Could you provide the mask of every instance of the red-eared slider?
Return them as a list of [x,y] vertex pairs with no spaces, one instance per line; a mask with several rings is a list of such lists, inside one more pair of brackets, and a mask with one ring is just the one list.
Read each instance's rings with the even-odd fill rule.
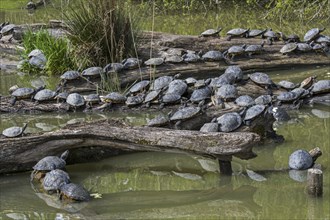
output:
[[16,100],[23,99],[32,98],[35,93],[35,92],[39,91],[44,88],[41,88],[37,90],[37,91],[31,88],[19,88],[15,90],[11,95],[13,98],[13,100],[11,102],[12,105],[14,105],[16,101]]
[[122,63],[124,67],[122,67],[126,70],[135,69],[139,68],[142,63],[142,60],[141,60],[137,58],[128,58],[124,60],[123,59]]
[[235,56],[241,55],[245,53],[246,44],[245,46],[245,44],[241,46],[239,46],[235,45],[230,47],[227,51],[224,52],[224,55],[229,58],[229,59],[234,60]]
[[168,63],[181,63],[185,60],[181,57],[183,56],[175,55],[169,55],[165,57],[165,62]]
[[222,29],[220,26],[218,29],[211,29],[205,30],[205,31],[201,33],[199,37],[219,37],[219,34]]
[[182,57],[184,61],[184,62],[191,63],[197,62],[201,60],[200,54],[196,54],[195,52],[191,52],[184,54]]
[[111,63],[107,64],[103,69],[103,72],[106,73],[117,73],[121,72],[124,68],[124,65],[121,63]]
[[299,84],[298,85],[289,81],[285,80],[281,80],[283,81],[278,82],[278,85],[283,88],[289,90],[291,90],[297,87]]
[[289,44],[285,44],[280,50],[280,53],[284,54],[283,55],[294,52],[297,48],[297,44],[295,43],[287,43]]
[[193,103],[200,103],[200,102],[205,100],[210,99],[212,93],[212,89],[211,91],[210,87],[206,86],[195,90],[194,90],[190,98],[190,101]]
[[248,32],[248,37],[252,37],[251,38],[263,35],[267,30],[268,29],[262,30],[257,29],[253,29]]
[[304,170],[310,168],[313,164],[313,159],[311,155],[305,150],[297,150],[290,155],[289,160],[289,166],[291,169],[300,170]]
[[181,95],[180,95],[176,93],[167,93],[161,97],[161,103],[162,103],[160,107],[160,108],[164,107],[165,104],[172,104],[180,102],[181,98]]
[[38,68],[43,69],[45,66],[47,62],[47,58],[46,57],[42,51],[38,49],[34,49],[36,50],[32,50],[28,55],[29,60],[28,61],[30,65],[38,67]]
[[200,132],[218,132],[219,128],[219,124],[215,122],[209,122],[211,123],[206,123],[200,128]]
[[308,89],[313,84],[317,77],[318,76],[309,76],[300,83],[300,88]]
[[274,83],[268,75],[264,73],[260,72],[256,72],[254,73],[249,75],[249,78],[255,83],[259,85],[264,86],[269,89],[272,85],[276,85]]
[[84,99],[86,102],[86,106],[87,108],[91,108],[93,104],[100,103],[100,98],[98,94],[90,94],[85,96],[84,95]]
[[271,104],[272,100],[272,96],[268,95],[262,95],[258,97],[255,99],[255,104],[260,105],[266,105]]
[[242,95],[235,99],[234,103],[238,105],[239,106],[244,107],[248,107],[254,105],[255,103],[254,99],[248,95]]
[[46,174],[43,180],[43,186],[45,190],[51,192],[58,191],[62,185],[64,185],[70,183],[70,178],[68,173],[64,171],[59,169],[54,169],[56,170],[52,170]]
[[53,98],[57,100],[57,104],[60,100],[65,101],[66,101],[66,100],[69,94],[66,92],[63,92],[59,93]]
[[38,91],[34,96],[33,98],[38,102],[42,101],[46,101],[53,100],[56,94],[57,93],[53,91],[48,89],[45,89]]
[[145,65],[150,66],[158,66],[164,63],[164,58],[151,58],[144,62]]
[[80,185],[74,184],[75,183],[70,183],[68,184],[62,185],[60,188],[60,199],[63,200],[83,201],[88,201],[90,200],[90,196],[87,190]]
[[261,45],[248,45],[245,49],[245,53],[250,57],[252,57],[253,54],[259,54],[263,52],[264,50],[263,45],[264,47],[264,40]]
[[77,71],[69,70],[71,71],[67,71],[60,76],[60,77],[63,81],[63,85],[67,82],[65,81],[74,80],[80,77],[80,75],[78,71]]
[[238,93],[236,87],[232,85],[226,84],[228,85],[224,85],[217,89],[216,94],[217,96],[221,98],[225,101],[232,100],[230,99],[235,99],[238,95]]
[[132,86],[129,90],[129,93],[134,95],[135,94],[139,93],[140,92],[146,91],[148,88],[150,84],[150,81],[148,80],[143,80],[139,82],[138,82]]
[[266,108],[266,106],[264,105],[255,105],[247,109],[246,113],[245,111],[244,121],[243,119],[244,123],[244,124],[249,125],[250,125],[251,121],[263,113]]
[[219,51],[212,50],[207,52],[202,56],[202,60],[207,61],[220,61],[225,59],[223,54]]
[[305,88],[299,88],[301,87],[297,88],[296,88],[290,91],[297,94],[299,98],[303,98],[309,95],[310,94],[309,90],[303,89]]
[[83,106],[85,104],[85,100],[84,100],[83,96],[79,95],[81,94],[75,93],[71,93],[73,94],[69,94],[66,100],[66,104],[67,103],[75,109],[78,107]]
[[21,135],[23,135],[24,132],[27,126],[27,123],[25,123],[24,122],[23,127],[16,127],[18,126],[8,128],[4,130],[3,130],[2,134],[6,137],[13,138],[13,137],[17,137]]
[[324,31],[325,29],[326,28],[321,29],[317,28],[314,28],[312,29],[307,32],[306,33],[304,36],[304,41],[308,43],[312,41],[318,37],[320,33]]
[[321,80],[317,82],[312,85],[311,95],[312,94],[317,94],[330,92],[330,80]]
[[329,50],[330,42],[330,36],[320,35],[319,36],[319,37],[315,39],[315,41],[314,42],[322,45],[325,49],[327,51]]
[[228,66],[225,71],[223,75],[227,75],[227,77],[229,77],[231,82],[233,83],[228,83],[231,84],[237,82],[243,79],[243,72],[241,68],[237,65],[230,65],[232,66]]
[[210,85],[211,87],[215,88],[219,88],[224,85],[231,84],[233,84],[235,82],[235,78],[230,74],[223,74],[221,75],[219,76],[221,77],[214,78],[211,80]]
[[288,43],[299,43],[300,41],[300,40],[299,36],[295,34],[291,34],[288,36],[285,35],[281,32],[279,32],[281,39],[282,37],[283,42]]
[[278,40],[278,35],[273,31],[271,30],[273,29],[269,29],[263,34],[263,38],[267,38],[267,43],[270,45],[274,44],[273,43],[273,41]]
[[297,51],[306,52],[312,51],[313,48],[312,48],[310,44],[304,43],[297,43]]
[[186,50],[182,48],[173,48],[165,47],[161,49],[159,54],[164,58],[164,57],[171,56],[182,56],[185,52],[186,54]]
[[249,29],[236,28],[231,30],[230,29],[227,33],[227,35],[228,37],[226,38],[229,42],[232,38],[237,37],[248,37],[248,35]]
[[8,24],[1,28],[0,32],[1,36],[3,36],[7,35],[12,34],[14,30],[16,27],[16,25],[12,24]]
[[47,156],[43,158],[33,167],[33,171],[31,174],[31,180],[35,179],[39,180],[44,177],[46,172],[57,169],[62,169],[64,168],[66,164],[65,160],[67,159],[69,152],[67,149],[66,151],[62,153],[60,157],[54,156]]
[[315,43],[312,43],[311,46],[312,46],[312,50],[316,52],[317,53],[322,53],[322,54],[326,52],[326,47],[323,46],[323,45]]
[[152,127],[160,127],[165,125],[169,123],[169,116],[167,115],[161,114],[159,115],[158,115],[154,118],[150,120],[148,120],[147,125],[147,126]]
[[181,96],[185,93],[188,87],[186,83],[182,80],[178,79],[171,81],[168,87],[168,91],[167,89],[166,94],[168,93],[177,94]]
[[159,96],[161,92],[161,90],[152,90],[154,91],[150,91],[146,96],[144,101],[142,102],[146,104],[146,107],[149,107],[151,102],[153,102],[157,99],[158,99]]
[[297,93],[289,92],[283,92],[279,94],[276,98],[279,102],[279,104],[283,102],[292,102],[296,101],[299,97]]
[[164,88],[168,87],[168,85],[172,82],[174,78],[171,76],[163,76],[161,77],[160,77],[154,80],[154,81],[151,87],[154,90],[162,90]]
[[103,71],[102,67],[90,67],[88,68],[81,72],[83,73],[81,75],[84,77],[89,78],[100,77],[101,73],[103,73]]
[[138,94],[134,96],[129,96],[126,101],[125,104],[129,107],[135,106],[143,103],[145,95],[143,94]]
[[239,114],[235,112],[230,112],[232,113],[227,113],[217,118],[217,121],[219,125],[219,131],[222,132],[229,132],[233,131],[239,127],[240,127],[242,123],[242,119],[240,115]]
[[170,118],[171,123],[172,122],[175,122],[175,125],[176,129],[177,129],[181,122],[187,120],[196,116],[202,112],[202,108],[201,107],[189,106],[190,107],[185,107],[180,109],[173,114]]
[[112,103],[121,104],[126,102],[127,98],[123,95],[120,93],[116,92],[112,92],[103,97],[103,101],[105,102]]

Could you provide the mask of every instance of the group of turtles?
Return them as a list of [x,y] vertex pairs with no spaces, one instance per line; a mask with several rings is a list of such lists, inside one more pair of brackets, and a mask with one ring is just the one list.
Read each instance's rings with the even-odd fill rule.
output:
[[42,187],[44,192],[50,194],[57,193],[60,200],[67,201],[86,201],[90,200],[90,195],[87,190],[80,185],[71,182],[69,175],[65,170],[66,160],[69,154],[68,150],[64,151],[60,157],[56,156],[47,156],[41,159],[33,168],[31,175],[31,183],[34,184],[35,182],[40,183]]

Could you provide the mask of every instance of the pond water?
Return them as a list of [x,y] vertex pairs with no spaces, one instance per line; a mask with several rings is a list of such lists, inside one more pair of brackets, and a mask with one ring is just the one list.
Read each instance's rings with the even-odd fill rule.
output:
[[[34,192],[29,182],[30,173],[27,172],[0,176],[0,219],[163,219],[167,218],[182,219],[330,219],[330,213],[330,107],[314,105],[290,113],[295,120],[291,122],[275,125],[277,132],[285,137],[285,142],[281,144],[271,144],[267,143],[253,147],[258,157],[247,161],[233,158],[233,175],[229,177],[220,175],[217,161],[197,155],[150,152],[119,155],[100,161],[67,166],[72,182],[81,184],[92,193],[102,193],[102,199],[92,199],[89,203],[62,204],[53,196]],[[222,13],[212,12],[205,15],[200,14],[180,16],[176,15],[159,16],[155,17],[155,30],[183,34],[199,34],[201,30],[226,23],[225,28],[240,26],[262,27],[271,26],[275,29],[287,28],[287,31],[301,33],[301,27],[296,24],[277,23],[273,21],[256,21],[256,13],[250,13],[241,8]],[[151,115],[141,113],[137,114],[107,113],[98,114],[76,113],[61,114],[50,113],[46,114],[1,114],[0,131],[9,126],[20,125],[24,122],[29,122],[28,132],[41,132],[55,130],[71,123],[107,118],[121,118],[135,125],[143,125]],[[316,161],[322,165],[324,173],[324,193],[322,198],[312,198],[305,193],[305,185],[306,171],[297,172],[275,171],[287,168],[289,155],[297,149],[311,149],[319,146],[324,154]],[[59,4],[39,10],[34,15],[28,15],[26,11],[20,9],[24,1],[17,1],[10,10],[1,8],[10,0],[2,0],[0,7],[0,16],[17,23],[46,21],[50,18],[58,18],[55,12]],[[317,75],[319,79],[330,79],[330,66],[322,67],[299,68],[280,71],[267,72],[275,82],[285,79],[298,83],[307,76]],[[0,94],[7,94],[8,88],[14,84],[25,85],[31,84],[31,79],[17,77],[17,75],[4,75],[0,73]],[[46,81],[52,89],[58,79],[52,78]],[[310,23],[303,26],[304,32],[316,23]],[[150,23],[145,22],[145,29],[150,29]],[[198,21],[200,26],[194,25]]]

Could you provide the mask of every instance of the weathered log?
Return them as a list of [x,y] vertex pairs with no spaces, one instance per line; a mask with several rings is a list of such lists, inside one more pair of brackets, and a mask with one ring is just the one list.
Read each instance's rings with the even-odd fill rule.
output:
[[314,168],[310,168],[312,169],[308,169],[307,178],[307,191],[309,195],[315,196],[317,197],[322,196],[323,192],[323,174],[322,170]]
[[153,151],[186,152],[226,159],[235,156],[246,159],[253,157],[252,146],[255,146],[260,140],[260,136],[254,133],[245,132],[223,133],[204,133],[196,131],[180,130],[181,131],[161,128],[139,127],[134,127],[128,126],[118,121],[98,121],[85,124],[72,125],[58,131],[45,133],[40,135],[34,134],[22,137],[12,138],[0,138],[0,173],[28,170],[40,159],[47,155],[56,155],[67,149],[72,149],[99,146],[98,147],[112,148],[116,150],[131,151]]

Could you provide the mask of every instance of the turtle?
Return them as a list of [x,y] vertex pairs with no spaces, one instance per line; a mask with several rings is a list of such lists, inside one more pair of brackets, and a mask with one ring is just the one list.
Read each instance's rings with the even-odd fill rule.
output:
[[219,128],[219,124],[216,122],[209,122],[211,123],[206,123],[200,128],[200,132],[218,132]]
[[276,86],[269,76],[265,73],[259,72],[255,72],[255,73],[248,75],[250,80],[257,84],[258,85],[263,86],[267,89],[270,94],[272,92],[270,91],[269,91],[272,85],[273,86],[277,87]]
[[235,56],[241,55],[245,53],[246,44],[245,46],[245,44],[241,46],[236,45],[232,46],[227,50],[224,53],[225,57],[231,59],[229,60],[234,60]]
[[219,51],[213,50],[211,50],[207,52],[202,56],[202,60],[207,61],[220,61],[225,59],[224,55]]
[[128,70],[135,69],[139,68],[142,62],[143,61],[137,58],[126,58],[128,59],[124,59],[122,62],[124,71],[125,70]]
[[296,88],[290,91],[297,94],[299,98],[303,98],[308,96],[310,94],[309,90],[307,90],[303,88],[297,87],[299,88]]
[[69,154],[69,151],[67,150],[63,152],[60,157],[56,156],[47,156],[38,161],[36,165],[34,167],[33,165],[33,170],[31,174],[31,182],[33,179],[40,180],[45,176],[46,172],[57,169],[62,169],[64,168],[66,164],[66,160]]
[[158,66],[163,64],[164,62],[164,58],[151,58],[144,62],[145,65],[150,66]]
[[260,115],[265,111],[266,107],[265,105],[259,104],[257,105],[255,105],[248,108],[245,113],[244,120],[243,119],[244,124],[249,125],[251,124],[251,121]]
[[65,200],[82,201],[88,201],[91,199],[90,195],[86,189],[80,185],[72,183],[67,183],[69,184],[65,184],[60,187],[60,193],[59,197],[61,200]]
[[55,95],[54,99],[58,100],[57,101],[57,104],[60,100],[65,101],[66,101],[67,97],[68,97],[69,93],[65,92],[60,92],[62,93],[57,93],[59,94]]
[[317,94],[330,92],[330,80],[321,80],[317,82],[312,85],[312,88],[310,92],[312,95]]
[[254,100],[251,96],[247,95],[242,95],[235,99],[234,103],[238,105],[239,106],[244,107],[248,107],[254,105],[255,105],[255,101]]
[[138,82],[132,86],[129,90],[129,94],[133,94],[132,95],[136,94],[140,92],[146,91],[148,88],[150,84],[150,81],[148,80],[143,80],[139,82]]
[[165,57],[165,61],[163,62],[168,63],[181,63],[185,60],[181,57],[183,56],[175,55],[169,55]]
[[297,87],[298,85],[289,81],[285,80],[283,80],[279,82],[278,81],[277,85],[287,90],[291,90]]
[[90,67],[82,71],[81,75],[84,77],[86,77],[88,79],[96,77],[100,77],[103,72],[103,68],[101,67],[93,66],[95,67]]
[[293,152],[289,157],[289,165],[290,169],[299,170],[304,170],[310,168],[313,164],[314,162],[312,157],[308,152],[308,151],[300,149]]
[[233,38],[236,37],[246,37],[250,36],[248,34],[250,29],[236,28],[231,30],[230,29],[227,33],[226,32],[227,36],[226,40],[229,41]]
[[193,77],[189,77],[185,79],[184,82],[189,86],[194,86],[197,81],[198,80]]
[[232,85],[227,84],[225,85],[224,85],[217,89],[216,94],[217,96],[221,98],[225,101],[232,100],[230,99],[235,99],[237,97],[238,93],[236,87]]
[[28,61],[30,65],[35,66],[41,69],[42,69],[46,66],[47,60],[46,56],[44,54],[41,50],[37,49],[33,49],[28,55]]
[[323,46],[323,45],[316,43],[311,43],[312,49],[314,51],[317,53],[322,53],[322,54],[326,52],[326,47]]
[[213,88],[219,88],[224,85],[231,84],[233,84],[235,79],[229,74],[223,74],[219,77],[211,79],[210,86]]
[[140,104],[143,103],[145,96],[144,94],[138,94],[134,96],[131,96],[127,97],[127,101],[126,99],[125,104],[129,107],[135,106]]
[[318,37],[313,41],[316,43],[320,44],[325,47],[325,50],[328,50],[328,48],[330,45],[330,36],[323,35],[319,35],[319,37]]
[[218,27],[218,29],[210,29],[206,30],[199,35],[199,37],[219,37],[219,34],[222,29],[221,27]]
[[196,116],[202,112],[202,108],[198,106],[197,107],[193,106],[188,106],[190,107],[185,107],[180,109],[173,114],[170,118],[170,122],[175,122],[175,128],[178,129],[181,122],[187,120]]
[[291,118],[285,109],[280,107],[273,107],[272,109],[271,107],[271,112],[276,121],[282,122],[285,121],[289,121]]
[[272,103],[272,96],[270,95],[261,95],[254,100],[255,102],[255,104],[260,105],[267,105]]
[[264,48],[263,47],[265,42],[264,41],[260,44],[262,45],[248,45],[245,49],[245,54],[246,54],[251,58],[253,54],[259,54],[263,52],[264,50]]
[[278,32],[284,43],[300,43],[300,39],[298,35],[294,34],[289,34],[291,35],[287,36],[283,33],[282,32]]
[[212,79],[210,78],[206,79],[207,80],[202,79],[196,80],[196,81],[193,86],[195,89],[196,89],[202,88],[209,85]]
[[22,127],[15,126],[13,127],[8,128],[2,131],[2,135],[4,135],[6,137],[10,138],[17,137],[22,135],[22,137],[25,130],[27,127],[27,123],[24,123]]
[[273,31],[271,30],[273,29],[268,29],[262,36],[267,39],[267,43],[270,45],[274,44],[273,43],[273,41],[278,40],[278,35]]
[[242,122],[242,119],[240,115],[236,112],[229,112],[231,113],[226,113],[223,115],[217,118],[216,120],[219,126],[219,131],[222,132],[230,132],[236,129],[241,126]]
[[14,30],[17,26],[14,24],[8,24],[1,28],[0,32],[1,36],[4,36],[12,34]]
[[263,35],[267,30],[267,29],[262,30],[256,29],[251,29],[253,30],[249,30],[247,37],[251,38]]
[[320,33],[324,31],[326,29],[324,28],[321,29],[317,28],[313,28],[311,29],[307,32],[306,33],[304,36],[304,41],[308,43],[312,42],[312,41],[318,37],[319,37]]
[[127,99],[126,96],[125,96],[118,92],[112,92],[103,97],[101,97],[102,101],[106,102],[107,103],[121,104],[126,102]]
[[84,95],[84,99],[86,103],[86,108],[92,108],[92,104],[96,103],[100,103],[101,99],[100,101],[100,98],[98,94],[90,94],[85,96]]
[[46,174],[43,180],[43,184],[42,184],[45,190],[50,193],[55,192],[53,191],[58,192],[60,188],[62,185],[70,183],[70,178],[68,173],[60,169],[54,169],[47,173]]
[[77,107],[80,107],[84,105],[85,104],[85,100],[84,100],[83,96],[79,95],[81,94],[76,93],[73,93],[69,94],[66,100],[66,104],[67,103],[74,108],[75,111]]
[[53,100],[56,94],[57,93],[53,91],[48,89],[44,89],[39,91],[34,95],[33,99],[37,101],[35,102],[46,101]]
[[241,68],[237,65],[230,65],[232,66],[228,66],[225,71],[223,75],[228,75],[223,77],[228,77],[232,83],[238,82],[242,80],[243,78],[243,72]]
[[194,63],[199,61],[201,60],[200,53],[196,54],[195,52],[191,52],[184,54],[182,57],[184,62],[190,63]]
[[111,63],[107,64],[103,69],[103,72],[106,73],[117,73],[121,72],[124,68],[124,65],[121,63]]
[[165,47],[160,49],[160,53],[161,57],[165,58],[169,56],[180,56],[180,57],[187,52],[185,49],[181,48],[175,48]]
[[152,127],[160,127],[165,125],[169,123],[169,116],[167,115],[161,114],[159,115],[158,115],[154,118],[150,120],[148,120],[147,125],[147,126]]
[[313,84],[317,77],[318,76],[310,76],[306,78],[301,82],[299,87],[302,88],[306,89],[310,88],[312,84]]
[[280,50],[280,54],[281,53],[284,55],[294,52],[297,48],[297,44],[295,43],[289,43],[285,44]]
[[207,86],[194,90],[189,100],[193,103],[199,103],[208,99],[210,99],[212,92],[211,88],[208,86]]
[[304,52],[308,52],[313,50],[313,49],[310,44],[304,43],[297,43],[297,51]]
[[146,96],[143,102],[144,103],[146,104],[146,107],[150,107],[150,103],[156,100],[159,96],[161,92],[161,90],[153,90],[149,92]]
[[163,89],[168,87],[171,82],[172,82],[174,78],[171,76],[164,76],[160,77],[154,80],[153,84],[151,85],[151,89],[156,90],[163,90]]
[[67,81],[78,79],[80,77],[80,73],[78,71],[70,70],[68,71],[67,71],[60,76],[61,81],[62,80],[61,84],[64,85],[65,85]]
[[36,89],[31,88],[27,88],[23,87],[25,88],[19,88],[14,91],[13,92],[11,95],[13,98],[13,100],[11,102],[12,105],[14,105],[16,101],[17,100],[21,99],[32,98],[36,91],[34,90]]
[[168,93],[172,93],[177,94],[181,96],[185,93],[188,87],[186,83],[182,80],[180,79],[176,79],[172,81],[171,81],[168,86],[168,91],[167,89],[166,94]]
[[289,91],[291,92],[283,92],[279,94],[276,98],[279,102],[278,105],[279,105],[283,102],[295,102],[299,97],[300,96],[296,93]]
[[180,102],[181,98],[181,95],[180,95],[176,93],[166,93],[166,94],[162,96],[160,100],[161,102],[160,108],[163,108],[165,104],[172,104]]

